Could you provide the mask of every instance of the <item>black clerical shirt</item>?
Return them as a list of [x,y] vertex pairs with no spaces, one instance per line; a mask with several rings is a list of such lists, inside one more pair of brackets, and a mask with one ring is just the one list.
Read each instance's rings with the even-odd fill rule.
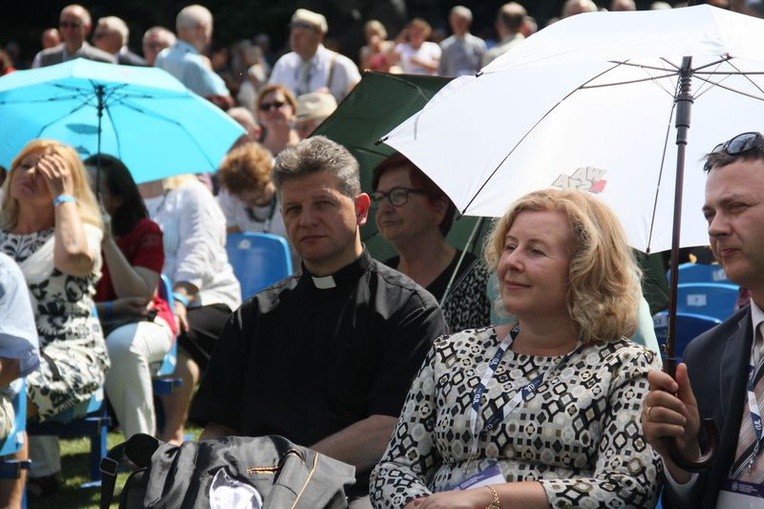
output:
[[302,275],[290,277],[255,295],[234,312],[221,333],[192,407],[191,417],[202,422],[215,422],[229,427],[246,436],[281,435],[300,445],[308,446],[374,414],[398,416],[409,387],[434,339],[445,333],[445,322],[434,298],[406,276],[374,260],[365,250],[358,259],[331,276],[318,278],[303,270]]

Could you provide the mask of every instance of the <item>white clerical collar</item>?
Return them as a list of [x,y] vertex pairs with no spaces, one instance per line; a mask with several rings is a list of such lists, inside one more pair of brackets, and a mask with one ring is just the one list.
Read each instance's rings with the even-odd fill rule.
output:
[[315,276],[311,276],[311,277],[316,288],[321,289],[329,289],[334,288],[337,286],[335,281],[332,275],[320,277]]

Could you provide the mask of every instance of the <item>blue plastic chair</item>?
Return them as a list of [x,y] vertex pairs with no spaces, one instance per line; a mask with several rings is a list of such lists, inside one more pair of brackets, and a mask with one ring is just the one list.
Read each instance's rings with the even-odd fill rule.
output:
[[[693,283],[714,283],[733,284],[727,277],[723,268],[719,265],[713,264],[685,263],[678,266],[678,284]],[[670,281],[670,269],[666,274]]]
[[27,422],[27,434],[32,435],[54,435],[64,439],[79,438],[85,436],[90,439],[90,482],[83,483],[82,487],[90,487],[99,486],[101,480],[100,461],[108,453],[107,442],[108,429],[111,422],[105,402],[104,392],[103,388],[99,388],[88,400],[52,417],[48,420],[41,422]]
[[[171,393],[175,387],[178,387],[183,381],[179,378],[173,378],[169,376],[174,373],[177,361],[177,338],[174,338],[171,346],[164,358],[153,379],[152,384],[154,395],[166,395]],[[168,302],[171,312],[173,309],[172,284],[170,280],[165,274],[160,275],[160,283],[158,289],[159,295]]]
[[[26,419],[27,407],[26,386],[25,379],[21,378],[17,393],[13,398],[12,403],[15,413],[15,419],[8,437],[0,444],[0,457],[8,456],[16,453],[21,449],[26,438]],[[21,460],[10,458],[8,459],[0,459],[0,479],[18,479],[21,474],[21,470],[30,470],[31,462],[29,459]],[[27,507],[26,489],[23,495],[21,505],[22,509]]]
[[293,269],[287,241],[283,237],[273,234],[254,232],[237,232],[228,235],[226,245],[227,254],[236,276],[240,283],[242,298],[244,300],[276,282],[290,275]]
[[[12,403],[15,413],[15,419],[8,437],[0,443],[0,457],[11,455],[17,453],[21,448],[25,440],[27,404],[25,379],[21,379],[20,386],[17,393],[13,398]],[[18,478],[21,469],[29,469],[31,461],[27,460],[22,461],[9,459],[7,460],[0,460],[0,479],[13,479]]]
[[724,320],[733,314],[739,294],[739,289],[738,285],[719,283],[686,283],[678,285],[677,292],[677,310],[681,312],[705,315]]
[[[675,356],[680,360],[685,348],[692,339],[715,326],[723,322],[721,319],[711,316],[682,312],[677,312],[676,321]],[[668,311],[661,311],[653,316],[653,320],[656,336],[663,352],[665,350],[668,328]]]
[[[91,396],[89,400],[80,403],[42,422],[33,422],[27,423],[27,434],[31,436],[38,435],[54,435],[64,439],[88,437],[90,441],[90,475],[91,481],[84,483],[81,487],[91,487],[100,486],[101,478],[100,464],[101,460],[108,453],[107,440],[108,430],[111,423],[105,399],[104,388],[100,387]],[[94,304],[91,312],[97,319],[98,313]]]

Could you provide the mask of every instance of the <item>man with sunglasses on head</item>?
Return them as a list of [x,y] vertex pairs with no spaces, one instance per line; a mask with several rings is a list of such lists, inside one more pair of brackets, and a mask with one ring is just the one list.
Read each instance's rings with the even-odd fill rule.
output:
[[[676,367],[676,380],[659,370],[649,373],[650,391],[644,401],[642,424],[647,440],[662,456],[667,478],[663,498],[663,508],[764,508],[764,448],[762,442],[761,410],[764,406],[764,310],[764,161],[764,140],[759,132],[741,134],[718,146],[707,156],[704,169],[707,175],[703,212],[707,220],[711,249],[730,280],[750,290],[751,302],[724,322],[694,339],[684,351],[683,362]],[[689,460],[697,459],[707,446],[707,437],[700,430],[700,421],[706,418],[714,418],[720,432],[715,454],[707,469],[696,474],[685,471],[672,461],[667,452],[667,441],[675,441],[680,454]]]
[[311,92],[330,92],[339,103],[360,80],[360,74],[354,62],[347,57],[324,47],[323,41],[328,29],[326,18],[321,14],[304,9],[297,9],[291,18],[290,29],[290,44],[292,51],[282,56],[273,67],[269,83],[284,84],[296,97]]
[[59,25],[59,32],[63,42],[56,46],[38,52],[32,63],[33,68],[48,66],[79,58],[83,58],[96,61],[110,63],[117,63],[116,58],[112,55],[88,44],[86,38],[91,30],[92,24],[90,13],[83,7],[77,4],[70,4],[63,8],[60,14]]
[[366,222],[371,198],[361,191],[358,163],[346,149],[322,136],[314,136],[282,151],[276,158],[273,176],[289,240],[303,259],[302,274],[291,276],[250,298],[232,315],[219,337],[192,407],[191,416],[207,424],[200,439],[233,435],[256,436],[275,434],[355,466],[357,483],[349,491],[352,508],[368,507],[368,475],[383,453],[391,437],[409,387],[434,339],[445,332],[445,322],[434,298],[406,276],[372,259],[360,239],[360,227]]

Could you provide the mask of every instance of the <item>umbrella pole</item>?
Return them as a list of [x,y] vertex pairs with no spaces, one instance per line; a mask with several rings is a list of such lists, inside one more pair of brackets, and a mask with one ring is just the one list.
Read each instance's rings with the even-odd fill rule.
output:
[[95,85],[97,101],[97,116],[98,120],[97,129],[97,148],[96,171],[95,194],[100,204],[100,190],[101,158],[100,160],[101,148],[102,118],[104,109],[104,85]]
[[455,280],[460,267],[467,253],[470,249],[476,238],[478,233],[481,229],[485,218],[481,216],[476,223],[468,239],[464,249],[461,254],[456,266],[453,271],[439,303],[439,306],[442,308]]
[[[675,378],[676,365],[675,347],[678,277],[678,263],[680,243],[683,186],[685,162],[685,155],[693,101],[691,90],[692,71],[691,67],[692,57],[684,57],[680,73],[679,91],[675,100],[676,107],[677,151],[677,160],[670,267],[668,323],[668,331],[666,343],[666,357],[663,370]],[[706,470],[715,456],[719,435],[714,419],[704,419],[702,424],[708,440],[706,452],[696,460],[691,460],[684,457],[679,450],[675,440],[666,439],[669,456],[676,465],[688,472],[698,472]]]

